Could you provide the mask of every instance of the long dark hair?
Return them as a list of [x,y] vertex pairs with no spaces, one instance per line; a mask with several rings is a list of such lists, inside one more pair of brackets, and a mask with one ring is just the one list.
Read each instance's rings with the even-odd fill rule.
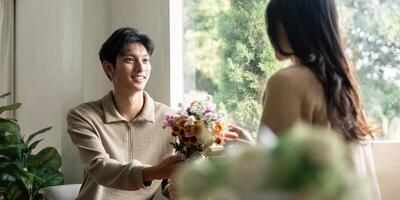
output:
[[[338,22],[338,16],[334,0],[271,0],[266,8],[265,19],[267,26],[267,30],[271,43],[276,51],[285,56],[296,56],[302,64],[311,70],[322,84],[327,104],[327,114],[332,127],[344,135],[345,139],[349,141],[362,140],[367,136],[372,136],[373,129],[368,123],[364,111],[360,95],[358,84],[349,62],[346,58],[343,45],[339,31]],[[291,47],[293,52],[285,52],[279,42],[280,40],[279,30],[281,27],[286,34],[287,39]]]

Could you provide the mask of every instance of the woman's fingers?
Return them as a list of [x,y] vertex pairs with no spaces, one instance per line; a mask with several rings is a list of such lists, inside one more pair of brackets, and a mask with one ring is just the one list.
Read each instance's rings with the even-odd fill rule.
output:
[[228,125],[228,130],[232,132],[234,132],[240,134],[244,132],[244,129],[241,128],[237,126],[233,125]]
[[[249,143],[254,144],[256,143],[252,137],[249,132],[248,132],[242,128],[232,124],[230,124],[229,126],[228,124],[228,129],[231,133],[225,133],[226,136],[228,134],[228,137],[226,138],[231,139],[236,139],[236,140],[240,138],[248,141]],[[235,135],[236,133],[238,137],[236,138],[234,138],[234,133]],[[233,136],[233,137],[229,137],[229,136]],[[229,140],[231,141],[233,140]],[[233,135],[230,135],[231,134]]]
[[232,132],[230,133],[224,133],[224,137],[226,138],[233,139],[239,138],[239,134]]

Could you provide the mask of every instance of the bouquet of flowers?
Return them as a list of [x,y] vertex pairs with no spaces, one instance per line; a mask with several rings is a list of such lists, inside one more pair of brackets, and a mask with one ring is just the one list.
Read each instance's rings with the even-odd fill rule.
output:
[[223,123],[224,113],[216,111],[215,105],[212,101],[210,95],[206,100],[200,101],[194,101],[187,107],[182,107],[175,115],[166,115],[164,123],[164,128],[171,127],[171,133],[177,140],[171,144],[177,153],[178,152],[184,154],[187,158],[196,153],[202,154],[205,157],[204,152],[210,147],[215,144],[221,144],[223,141]]

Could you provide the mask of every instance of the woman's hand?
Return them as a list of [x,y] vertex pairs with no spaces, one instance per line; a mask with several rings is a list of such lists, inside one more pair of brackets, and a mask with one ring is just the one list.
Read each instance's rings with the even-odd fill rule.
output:
[[224,141],[227,143],[234,141],[239,141],[247,143],[253,145],[257,144],[256,143],[252,137],[249,132],[248,132],[242,128],[232,124],[230,125],[228,125],[228,129],[230,132],[224,134]]
[[150,181],[158,179],[166,179],[170,178],[179,164],[179,162],[185,160],[185,156],[182,154],[176,154],[178,155],[173,155],[166,158],[160,163],[157,165],[149,167],[144,168],[143,171],[143,180],[146,181]]

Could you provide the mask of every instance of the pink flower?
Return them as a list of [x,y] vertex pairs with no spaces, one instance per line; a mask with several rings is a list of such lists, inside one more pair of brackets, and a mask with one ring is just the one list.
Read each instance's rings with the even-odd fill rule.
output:
[[206,110],[205,110],[203,114],[211,113],[215,113],[215,109],[211,106],[208,106]]
[[195,136],[195,134],[190,132],[185,132],[185,134],[184,134],[186,138],[190,138]]
[[172,126],[175,122],[175,117],[171,115],[166,115],[165,118],[164,122],[165,126]]

